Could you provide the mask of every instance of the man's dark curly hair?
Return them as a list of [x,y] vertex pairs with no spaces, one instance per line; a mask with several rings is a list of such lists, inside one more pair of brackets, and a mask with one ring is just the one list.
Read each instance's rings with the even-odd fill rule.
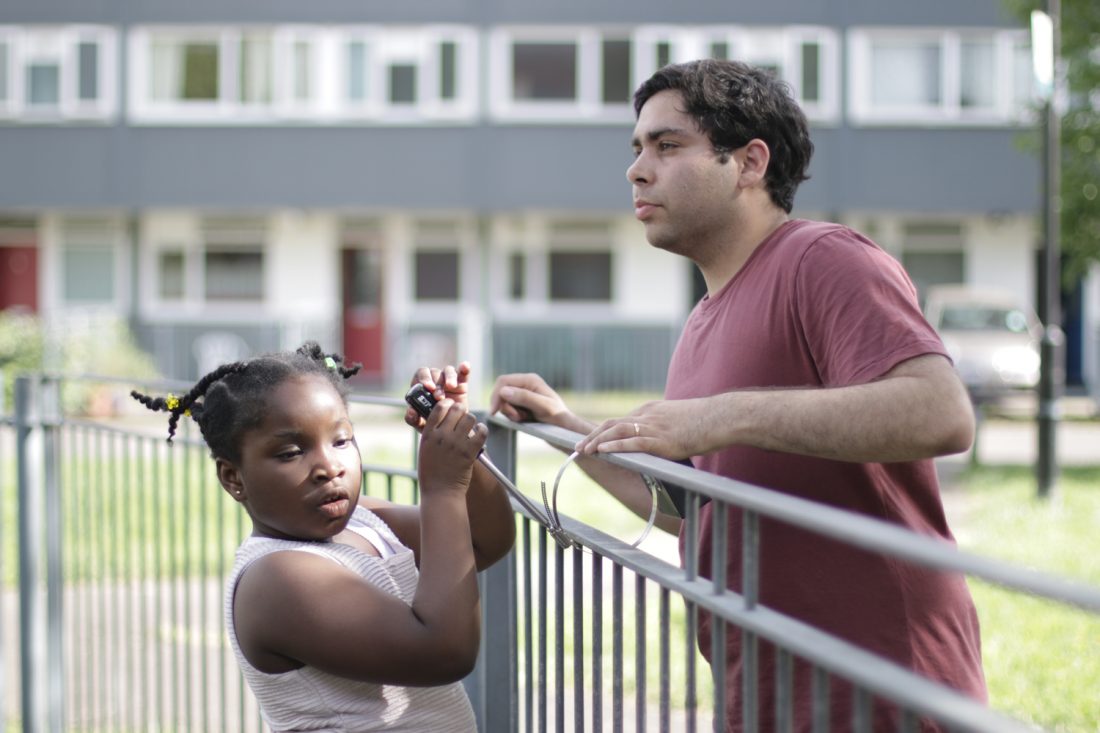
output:
[[768,145],[770,157],[765,181],[771,200],[790,214],[798,185],[809,178],[806,173],[813,151],[806,117],[792,96],[788,86],[769,71],[739,62],[708,59],[664,66],[638,88],[633,98],[636,115],[653,95],[666,90],[678,91],[683,96],[684,112],[694,119],[700,131],[707,135],[716,153],[724,158],[756,137]]
[[265,354],[249,360],[224,364],[203,377],[184,396],[153,397],[132,390],[131,395],[151,410],[169,412],[168,441],[172,441],[180,416],[188,415],[197,423],[213,457],[236,463],[240,460],[241,438],[244,432],[261,424],[265,416],[269,397],[273,389],[289,379],[307,375],[315,375],[327,379],[345,402],[349,391],[345,380],[358,372],[362,365],[355,364],[345,367],[341,355],[324,353],[316,342],[309,341],[295,351]]

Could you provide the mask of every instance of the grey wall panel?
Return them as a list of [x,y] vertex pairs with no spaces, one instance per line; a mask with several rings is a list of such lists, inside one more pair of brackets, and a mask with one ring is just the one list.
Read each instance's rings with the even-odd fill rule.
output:
[[[629,125],[601,127],[486,126],[470,128],[269,127],[257,128],[178,128],[0,127],[0,156],[9,174],[0,179],[0,208],[97,206],[123,208],[160,206],[222,208],[306,207],[329,208],[461,208],[485,212],[524,209],[570,209],[607,212],[629,212],[630,189],[624,175],[630,162]],[[1038,200],[1038,160],[1019,148],[1020,131],[980,129],[839,129],[814,130],[816,149],[811,175],[795,201],[800,209],[824,211],[882,208],[916,211],[1035,212]]]
[[508,23],[733,23],[750,24],[796,23],[819,24],[948,25],[952,26],[1016,24],[1005,11],[1001,0],[925,0],[907,3],[896,0],[688,0],[633,0],[485,0],[421,0],[399,3],[376,0],[311,0],[267,0],[263,2],[208,0],[5,0],[0,6],[0,22],[117,22],[140,23],[294,22],[339,23],[387,22],[460,22],[486,25]]

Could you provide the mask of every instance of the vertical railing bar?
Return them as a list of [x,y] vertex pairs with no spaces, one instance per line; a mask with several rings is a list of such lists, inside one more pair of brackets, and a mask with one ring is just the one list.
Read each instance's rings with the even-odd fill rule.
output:
[[[133,446],[136,439],[132,434],[122,434],[123,486],[123,495],[122,499],[124,522],[124,528],[121,534],[126,545],[122,556],[125,562],[124,574],[125,578],[126,599],[124,648],[131,685],[137,688],[138,658],[139,652],[134,643],[134,632],[140,628],[134,617],[134,608],[136,597],[136,555],[139,549],[133,545],[135,526],[134,520],[136,482],[133,475],[136,469]],[[130,702],[130,708],[127,712],[130,727],[139,729],[140,695],[130,693],[124,697]]]
[[792,705],[792,684],[793,668],[792,655],[788,650],[777,648],[776,653],[775,679],[776,691],[775,702],[776,706],[775,715],[776,724],[775,729],[780,733],[789,733],[793,730]]
[[125,728],[126,704],[124,700],[128,698],[118,684],[125,667],[122,657],[124,645],[124,626],[122,617],[123,553],[121,549],[124,503],[121,499],[124,489],[123,483],[114,481],[112,474],[117,474],[122,468],[121,434],[112,432],[107,434],[107,456],[105,462],[105,469],[108,479],[105,485],[105,501],[109,507],[107,511],[110,519],[108,571],[106,577],[108,592],[109,617],[112,630],[108,666],[113,671],[117,670],[117,674],[112,674],[108,677],[110,688],[109,693],[112,704],[112,716],[121,730]]
[[812,733],[828,733],[830,724],[829,717],[829,695],[830,679],[828,671],[815,665],[812,672]]
[[81,584],[79,609],[80,640],[73,655],[81,660],[80,688],[81,694],[79,707],[81,720],[88,720],[94,707],[94,691],[91,686],[93,677],[94,653],[92,642],[94,635],[91,631],[93,599],[91,595],[92,586],[91,549],[89,543],[91,536],[90,521],[91,517],[92,447],[90,431],[84,426],[80,431],[80,441],[83,451],[79,467],[80,505],[75,538],[80,538],[80,574]]
[[40,500],[35,472],[39,467],[37,458],[32,456],[35,430],[39,417],[36,413],[35,385],[29,376],[19,376],[15,382],[15,404],[18,540],[19,631],[20,635],[21,710],[24,733],[37,733],[39,717],[39,693],[38,644],[40,624],[39,613],[39,569],[41,541],[39,515]]
[[[164,648],[159,630],[165,618],[163,606],[164,598],[164,556],[174,540],[175,529],[170,523],[167,530],[168,542],[158,542],[153,547],[154,577],[155,581],[153,586],[154,624],[152,643],[154,644],[157,675],[154,689],[157,718],[162,730],[167,730],[165,710],[167,706],[164,684],[167,677],[166,673]],[[167,520],[162,503],[162,496],[172,496],[174,482],[170,468],[170,462],[166,457],[167,445],[159,441],[154,447],[153,460],[153,474],[156,478],[156,487],[165,487],[153,491],[153,512],[159,523]]]
[[668,588],[660,585],[659,596],[659,712],[660,716],[659,729],[665,732],[670,731],[670,622],[670,592]]
[[52,733],[62,733],[65,703],[63,610],[64,606],[63,529],[63,503],[59,473],[61,405],[60,398],[60,383],[57,378],[45,377],[42,382],[42,424],[46,559],[46,698],[48,730]]
[[[148,509],[148,493],[156,490],[156,483],[151,480],[151,473],[147,471],[149,464],[148,453],[152,447],[149,438],[138,438],[138,449],[136,467],[139,491],[135,509],[139,518],[137,524],[138,540],[137,557],[140,582],[138,586],[139,612],[138,624],[140,631],[139,642],[147,638],[150,629],[149,606],[149,589],[150,585],[148,555],[147,548],[150,544],[150,529],[154,524]],[[151,702],[149,683],[149,667],[148,652],[144,643],[139,643],[137,653],[139,657],[138,670],[141,703],[139,717],[139,728],[144,729],[150,727],[151,720],[149,713]]]
[[565,684],[564,675],[564,549],[555,542],[554,547],[555,573],[554,604],[555,612],[554,624],[555,632],[554,666],[555,670],[555,726],[558,733],[565,733],[564,709]]
[[[742,562],[741,575],[742,593],[747,610],[753,610],[757,604],[759,587],[759,515],[755,512],[745,509],[742,515],[742,544],[741,548]],[[760,687],[759,672],[759,641],[757,635],[743,630],[742,636],[743,674],[743,717],[746,733],[755,733],[759,725],[759,701],[758,694]]]
[[[712,613],[710,617],[711,643],[711,663],[714,710],[714,730],[718,733],[725,730],[726,720],[729,712],[726,708],[726,687],[727,629],[724,620]],[[710,516],[712,543],[712,569],[711,578],[712,592],[719,596],[726,593],[728,582],[728,509],[725,502],[715,500],[711,502],[712,512]],[[755,728],[750,725],[752,718],[752,707],[747,698],[743,703],[743,718],[746,733],[755,733]],[[743,681],[749,677],[749,669],[746,665],[742,669]]]
[[[184,530],[182,566],[179,573],[183,597],[183,633],[179,634],[184,662],[183,693],[183,717],[186,721],[186,730],[194,730],[192,717],[194,708],[192,696],[192,685],[194,656],[187,636],[192,628],[192,592],[190,580],[193,576],[193,570],[191,562],[190,530],[193,507],[192,503],[194,482],[194,451],[188,446],[184,451],[184,509],[182,513]],[[189,427],[190,423],[186,423],[185,435],[190,435]]]
[[548,732],[548,663],[547,659],[548,633],[548,572],[549,562],[546,532],[540,529],[537,533],[539,544],[539,561],[540,565],[539,580],[539,617],[538,621],[539,651],[538,663],[539,673],[539,730],[543,733]]
[[95,428],[94,448],[96,465],[95,473],[97,478],[94,495],[94,507],[97,517],[94,533],[97,562],[95,587],[98,612],[94,624],[101,629],[95,635],[98,640],[100,674],[98,680],[101,718],[97,715],[97,723],[109,729],[113,718],[113,708],[109,694],[110,628],[109,613],[106,607],[107,594],[107,577],[109,573],[109,542],[105,542],[103,529],[107,526],[106,507],[108,503],[105,495],[107,479],[106,474],[106,456],[109,450],[108,442],[102,430]]
[[573,661],[574,719],[574,731],[583,731],[585,711],[584,660],[585,653],[584,644],[584,625],[583,552],[574,548],[571,552],[573,560],[573,576],[571,581],[573,589],[573,641],[574,657]]
[[602,722],[602,697],[603,605],[603,557],[595,550],[592,554],[592,685],[592,705],[593,727],[594,733],[601,733],[603,729]]
[[646,731],[646,697],[647,693],[646,684],[647,637],[646,630],[646,581],[643,575],[635,574],[635,663],[636,685],[635,705],[636,731]]
[[612,719],[613,733],[623,733],[624,719],[624,693],[623,676],[624,672],[623,647],[623,566],[615,561],[612,567],[612,626],[613,630],[612,649]]
[[[209,545],[208,532],[208,525],[205,519],[211,496],[205,491],[206,483],[202,478],[200,473],[195,487],[196,499],[199,509],[197,514],[199,527],[199,570],[198,575],[199,589],[199,638],[198,651],[200,670],[198,679],[205,680],[205,670],[209,670],[209,648],[205,641],[208,631],[208,613],[209,601],[208,584],[209,566],[207,549]],[[200,709],[202,713],[202,731],[210,731],[209,721],[211,712],[209,701],[209,685],[204,683],[200,685]]]
[[531,520],[522,515],[519,522],[520,540],[524,549],[524,620],[524,677],[526,681],[524,687],[524,730],[528,733],[535,733],[535,676],[535,639],[532,635],[536,631],[531,615],[535,610],[535,592],[533,592],[531,567],[535,559],[531,554],[533,547],[531,543]]
[[685,630],[685,664],[686,674],[685,707],[687,715],[687,733],[696,733],[697,725],[696,715],[698,706],[697,693],[697,651],[698,607],[694,602],[687,602],[685,612],[686,619]]
[[532,554],[532,521],[524,516],[521,521],[522,532],[524,596],[523,608],[524,612],[523,626],[524,632],[524,671],[525,675],[524,704],[525,730],[529,733],[534,733],[534,663],[533,655],[535,646],[533,636],[533,580],[532,565],[534,561]]
[[[224,590],[228,575],[227,553],[224,549],[227,545],[226,497],[221,495],[220,484],[214,483],[215,490],[212,495],[215,500],[215,536],[217,540],[217,588]],[[221,633],[218,634],[218,670],[220,698],[219,704],[221,729],[228,729],[229,713],[228,687],[230,681],[227,674],[228,664],[228,642],[224,625],[221,621],[223,613],[219,612],[216,616]],[[221,610],[223,606],[220,601],[216,607]]]
[[853,714],[852,729],[853,733],[871,733],[872,728],[871,723],[871,695],[864,687],[856,686],[853,692]]

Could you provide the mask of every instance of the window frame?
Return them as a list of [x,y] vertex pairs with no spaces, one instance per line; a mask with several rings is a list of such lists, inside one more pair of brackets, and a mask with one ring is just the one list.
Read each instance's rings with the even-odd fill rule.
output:
[[[1030,118],[1030,110],[1020,101],[1033,99],[1034,90],[1017,90],[1016,55],[1019,48],[1028,48],[1026,30],[988,27],[954,28],[922,27],[913,28],[868,26],[850,29],[848,36],[850,60],[848,78],[849,97],[848,114],[853,124],[868,126],[880,125],[965,126],[1012,126]],[[939,104],[919,104],[876,105],[872,99],[871,76],[868,70],[872,68],[874,43],[891,41],[903,42],[922,41],[934,43],[940,51]],[[962,47],[964,42],[991,40],[993,45],[994,100],[992,106],[969,108],[962,105]]]
[[[546,26],[510,25],[493,27],[488,35],[489,71],[488,107],[490,119],[514,122],[532,121],[575,122],[588,123],[599,122],[619,124],[633,120],[633,108],[629,99],[620,104],[603,102],[603,75],[602,54],[604,40],[628,40],[631,44],[632,86],[636,86],[638,76],[635,34],[630,28],[617,26],[550,25]],[[576,46],[576,97],[572,100],[523,100],[514,98],[513,49],[517,43],[553,43],[572,44]]]
[[[0,40],[6,47],[6,97],[0,100],[0,120],[35,123],[66,121],[109,122],[118,115],[117,70],[117,34],[110,26],[83,25],[56,25],[0,26]],[[40,60],[52,62],[58,69],[58,96],[56,104],[33,105],[27,99],[27,72],[31,65]],[[97,48],[95,78],[97,94],[93,100],[82,100],[80,96],[80,45],[91,42]]]

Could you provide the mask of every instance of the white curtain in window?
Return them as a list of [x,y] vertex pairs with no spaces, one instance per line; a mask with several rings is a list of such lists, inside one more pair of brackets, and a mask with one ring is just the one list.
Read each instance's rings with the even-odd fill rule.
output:
[[181,61],[181,43],[164,39],[154,39],[150,46],[149,80],[150,84],[149,92],[151,100],[158,101],[171,101],[181,98],[183,67]]
[[272,39],[270,33],[249,33],[242,37],[241,48],[240,98],[242,102],[263,104],[272,102],[272,77],[273,55]]
[[961,46],[960,63],[960,105],[964,108],[990,108],[994,106],[996,81],[994,44],[991,39],[982,41],[964,41]]
[[941,101],[940,81],[941,77],[941,47],[937,42],[906,41],[878,41],[872,45],[871,78],[871,96],[873,104],[887,106],[938,106]]

